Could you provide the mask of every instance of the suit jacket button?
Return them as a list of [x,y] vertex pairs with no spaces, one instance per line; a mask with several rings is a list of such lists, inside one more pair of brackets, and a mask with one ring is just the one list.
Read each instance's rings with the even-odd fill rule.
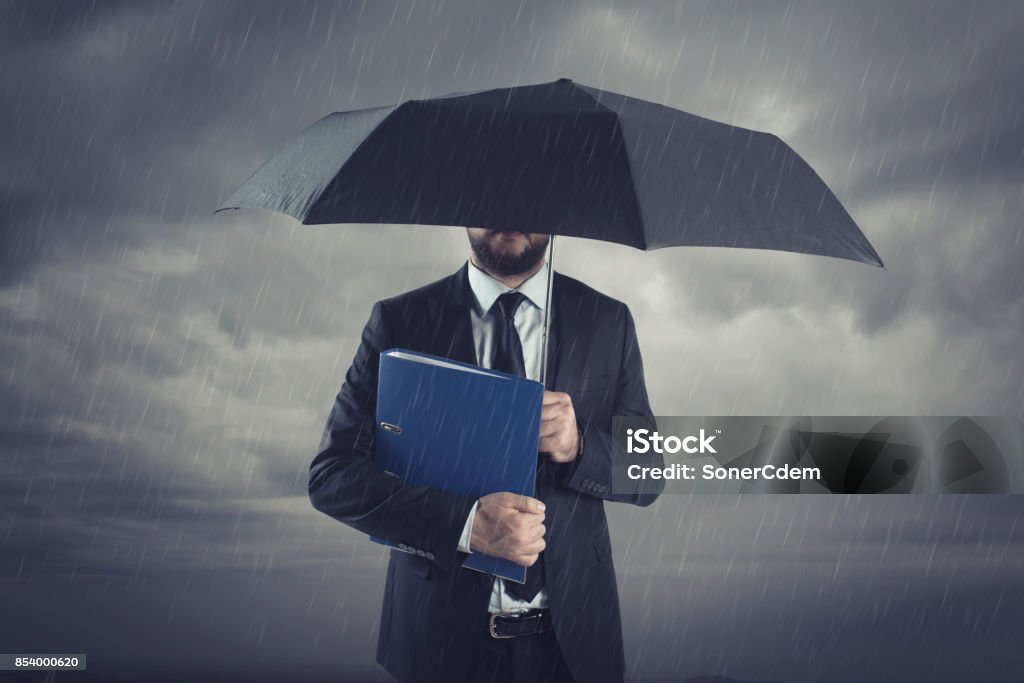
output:
[[424,551],[421,549],[416,549],[415,552],[418,556],[425,557],[425,551]]
[[431,552],[427,552],[425,556],[428,560],[433,560],[435,559],[435,555]]
[[607,486],[605,485],[601,485],[599,488],[599,492],[601,493],[605,493],[607,489]]
[[404,551],[408,550],[409,548],[406,544],[402,543],[398,543],[398,548]]

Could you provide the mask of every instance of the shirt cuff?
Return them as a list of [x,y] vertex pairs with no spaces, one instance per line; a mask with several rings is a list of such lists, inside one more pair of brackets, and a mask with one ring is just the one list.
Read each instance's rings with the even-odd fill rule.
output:
[[473,505],[470,510],[458,546],[458,551],[466,553],[472,553],[470,546],[472,535],[472,530],[478,503],[479,501],[473,503]]

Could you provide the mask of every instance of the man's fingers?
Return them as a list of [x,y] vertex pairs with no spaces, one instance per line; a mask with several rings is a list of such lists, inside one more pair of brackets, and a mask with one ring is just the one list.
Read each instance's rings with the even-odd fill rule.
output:
[[560,422],[552,422],[548,423],[542,423],[539,435],[541,439],[553,437],[557,435],[572,431],[574,427],[570,427]]
[[[541,534],[536,537],[529,539],[520,540],[511,547],[509,554],[505,556],[512,561],[523,566],[530,566],[536,562],[539,554],[546,548],[546,542]],[[543,532],[544,526],[534,528]]]
[[541,437],[538,447],[538,452],[552,454],[559,452],[568,447],[566,440],[555,436]]
[[545,391],[542,403],[542,406],[546,406],[564,403],[571,400],[568,394],[563,392],[559,392]]
[[511,507],[521,512],[538,514],[544,512],[545,508],[544,503],[537,499],[527,496],[522,496],[514,494],[509,494],[511,498],[508,503],[508,507]]
[[487,501],[500,507],[507,508],[515,511],[524,512],[539,513],[544,511],[544,504],[540,501],[534,498],[524,495],[507,492],[501,492],[487,495],[481,498],[481,501]]
[[529,513],[517,512],[512,520],[510,520],[510,528],[514,531],[523,531],[532,529],[543,524],[545,517],[544,513]]
[[571,414],[570,407],[561,404],[542,409],[541,422],[548,422],[562,418],[563,418]]
[[545,513],[519,513],[517,517],[517,521],[520,521],[524,528],[530,528],[542,525],[545,519]]
[[518,543],[530,543],[542,538],[547,528],[542,524],[537,524],[518,528],[511,533],[511,538]]
[[517,548],[517,552],[522,555],[533,555],[538,554],[546,548],[546,541],[541,538],[523,544]]

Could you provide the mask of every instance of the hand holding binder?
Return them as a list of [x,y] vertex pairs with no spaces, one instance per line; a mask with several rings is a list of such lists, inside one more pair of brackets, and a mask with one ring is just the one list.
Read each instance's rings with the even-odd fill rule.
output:
[[521,566],[530,567],[537,561],[539,554],[545,547],[544,504],[535,498],[504,492],[498,492],[481,497],[475,514],[471,546],[475,550],[491,556],[506,558]]
[[[534,496],[544,386],[540,382],[401,348],[381,352],[378,388],[375,456],[378,466],[412,485],[426,485],[474,497],[500,492]],[[462,566],[524,583],[526,568],[509,560],[475,552],[467,556]],[[394,545],[385,539],[372,539]]]

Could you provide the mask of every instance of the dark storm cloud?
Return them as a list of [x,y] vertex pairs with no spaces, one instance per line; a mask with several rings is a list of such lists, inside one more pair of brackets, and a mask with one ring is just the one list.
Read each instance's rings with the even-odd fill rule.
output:
[[[50,242],[93,240],[144,243],[152,236],[131,223],[134,215],[157,215],[171,224],[206,215],[238,180],[291,134],[330,111],[431,94],[441,83],[464,84],[459,75],[489,85],[491,74],[479,74],[467,56],[492,47],[503,22],[519,13],[514,8],[482,13],[475,3],[450,3],[449,10],[476,30],[466,32],[427,6],[398,3],[228,3],[100,4],[64,15],[64,3],[8,3],[5,30],[24,37],[41,30],[44,40],[20,39],[6,46],[0,88],[13,95],[14,105],[0,110],[0,143],[8,151],[4,186],[7,214],[5,242],[14,247],[0,267],[5,283],[13,280]],[[421,79],[395,78],[414,66],[437,74],[432,85]],[[515,30],[519,36],[533,29],[537,41],[549,25],[540,22],[532,29],[524,23]],[[421,31],[422,22],[433,20],[440,35]],[[382,41],[378,30],[388,28],[394,37]],[[426,65],[412,55],[430,51]]]
[[[88,632],[89,653],[114,654],[147,623],[155,642],[201,659],[218,639],[272,662],[288,651],[332,667],[341,651],[354,668],[370,672],[384,551],[307,506],[304,478],[324,421],[373,302],[441,277],[460,266],[467,250],[462,231],[430,228],[301,226],[268,214],[211,211],[285,139],[326,113],[445,93],[567,77],[784,137],[835,189],[887,262],[887,271],[792,255],[708,249],[639,253],[569,239],[560,250],[560,268],[629,303],[636,316],[655,411],[664,414],[1020,413],[1024,408],[1024,298],[1022,222],[1021,5],[1013,3],[902,2],[898,3],[484,3],[460,0],[441,3],[141,3],[9,2],[0,5],[0,203],[0,385],[0,507],[0,584],[19,593],[18,615],[64,599],[67,643]],[[863,680],[863,671],[911,673],[932,654],[922,644],[903,668],[885,660],[910,638],[955,647],[964,622],[972,625],[969,645],[995,662],[934,660],[928,675],[1000,680],[999,661],[1020,662],[1003,632],[1022,601],[1022,507],[1017,499],[726,500],[665,498],[649,511],[610,507],[634,669],[655,676],[717,672],[752,678]],[[31,649],[55,626],[33,618],[16,641]],[[87,615],[105,611],[117,617],[111,630],[96,629]],[[827,659],[844,662],[846,679],[825,668]],[[84,594],[71,576],[106,588]],[[868,664],[850,653],[877,652]]]
[[[91,12],[78,9],[65,16],[66,3],[10,4],[7,30],[23,35],[48,24],[53,14],[65,29],[43,35],[43,41],[19,40],[5,52],[0,85],[14,96],[14,104],[0,113],[0,140],[9,152],[8,208],[7,241],[22,249],[5,261],[2,271],[8,280],[28,265],[44,244],[86,241],[145,243],[152,236],[131,221],[134,215],[159,216],[172,225],[207,213],[216,203],[222,180],[213,169],[217,164],[206,148],[214,140],[231,139],[234,128],[229,122],[245,110],[253,93],[266,99],[256,138],[274,142],[311,121],[302,119],[304,104],[335,95],[331,89],[295,87],[296,75],[308,68],[303,41],[287,43],[282,36],[302,36],[325,49],[319,73],[309,75],[318,84],[331,75],[356,67],[338,54],[350,41],[357,9],[346,5],[320,5],[322,22],[279,3],[248,4],[243,14],[232,4],[95,4]],[[76,12],[83,12],[86,20],[76,23]]]
[[[860,681],[868,671],[905,680],[957,681],[979,676],[978,667],[985,666],[987,676],[1002,680],[1024,663],[1010,635],[1024,592],[1024,534],[1019,527],[1024,509],[1014,496],[949,496],[938,498],[835,496],[784,500],[770,497],[664,496],[655,505],[656,519],[632,510],[616,519],[627,543],[619,549],[626,573],[622,599],[627,608],[625,629],[634,666],[656,680],[707,672],[725,673],[742,679]],[[977,652],[997,653],[998,664],[987,666]]]
[[[688,277],[717,284],[706,288],[706,309],[723,320],[760,307],[788,307],[795,291],[802,308],[827,309],[838,301],[857,312],[861,330],[872,335],[919,309],[945,328],[941,333],[956,335],[965,325],[993,325],[1007,308],[1015,318],[1023,292],[1014,265],[1024,259],[1024,245],[1017,239],[1024,149],[1020,81],[1024,60],[1017,48],[1022,9],[1001,3],[910,2],[846,5],[811,3],[772,8],[772,4],[699,12],[699,22],[678,21],[669,8],[641,13],[619,11],[635,41],[653,43],[646,53],[667,56],[669,65],[648,59],[646,73],[662,75],[634,83],[631,92],[746,127],[776,130],[832,182],[890,266],[886,275],[860,270],[838,271],[857,283],[860,296],[850,302],[838,295],[832,263],[803,263],[792,273],[776,271],[769,289],[734,265],[720,284],[715,278],[731,257],[711,258],[708,269],[688,259]],[[880,221],[868,208],[909,201],[912,209]],[[961,251],[945,249],[952,235],[979,232],[978,239]],[[609,81],[632,71],[624,59],[610,69]],[[971,223],[948,211],[970,205]],[[1003,245],[998,262],[975,265],[996,255],[993,244]],[[835,286],[807,287],[824,281]]]

